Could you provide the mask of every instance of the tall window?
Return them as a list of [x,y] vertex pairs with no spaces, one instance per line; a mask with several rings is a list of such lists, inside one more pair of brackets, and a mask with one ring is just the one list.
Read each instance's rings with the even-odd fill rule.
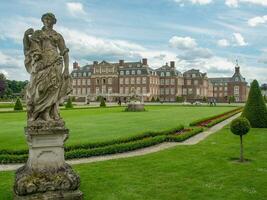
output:
[[239,86],[234,86],[234,95],[239,95]]
[[142,79],[142,83],[145,84],[146,84],[146,77],[143,77]]

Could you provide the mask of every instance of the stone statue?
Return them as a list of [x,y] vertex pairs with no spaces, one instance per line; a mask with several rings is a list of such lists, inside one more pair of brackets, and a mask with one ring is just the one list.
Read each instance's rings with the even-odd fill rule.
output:
[[52,13],[47,13],[42,16],[43,28],[35,31],[31,28],[26,31],[23,39],[25,59],[25,65],[27,72],[31,74],[31,78],[27,88],[26,95],[28,117],[28,121],[42,120],[47,121],[60,119],[58,108],[59,102],[60,100],[71,92],[71,78],[69,74],[69,56],[68,54],[69,50],[66,46],[63,37],[53,29],[53,26],[57,21],[55,17]]
[[80,182],[80,178],[65,161],[64,154],[64,143],[68,138],[69,130],[65,128],[65,123],[60,117],[58,108],[60,100],[71,92],[71,78],[69,74],[69,50],[65,45],[63,37],[52,28],[56,21],[54,14],[50,13],[45,13],[41,19],[44,25],[41,30],[34,30],[31,28],[26,31],[23,39],[26,70],[32,75],[26,91],[26,96],[28,120],[27,127],[25,127],[25,132],[29,148],[29,155],[27,163],[16,171],[14,190],[14,200],[52,200],[56,199],[73,200],[81,200],[84,194],[79,190]]

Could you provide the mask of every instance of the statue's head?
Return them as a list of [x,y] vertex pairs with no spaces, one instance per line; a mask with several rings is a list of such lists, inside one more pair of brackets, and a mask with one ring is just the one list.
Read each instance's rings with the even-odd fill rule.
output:
[[45,26],[49,26],[50,27],[54,25],[54,23],[55,25],[57,21],[55,15],[52,13],[45,13],[44,16],[43,14],[41,19]]

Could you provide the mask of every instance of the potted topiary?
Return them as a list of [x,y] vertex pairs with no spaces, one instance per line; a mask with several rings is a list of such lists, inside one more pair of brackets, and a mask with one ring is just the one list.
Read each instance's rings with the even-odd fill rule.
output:
[[230,126],[231,132],[236,135],[239,135],[240,137],[240,162],[244,162],[243,149],[243,135],[247,134],[249,132],[251,125],[250,127],[250,123],[246,118],[242,117],[236,118],[238,119],[233,120]]

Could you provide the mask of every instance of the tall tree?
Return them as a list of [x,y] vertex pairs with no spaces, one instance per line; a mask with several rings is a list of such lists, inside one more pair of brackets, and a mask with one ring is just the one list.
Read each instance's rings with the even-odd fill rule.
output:
[[6,89],[6,79],[4,74],[2,73],[0,73],[0,96],[1,98],[4,94]]

